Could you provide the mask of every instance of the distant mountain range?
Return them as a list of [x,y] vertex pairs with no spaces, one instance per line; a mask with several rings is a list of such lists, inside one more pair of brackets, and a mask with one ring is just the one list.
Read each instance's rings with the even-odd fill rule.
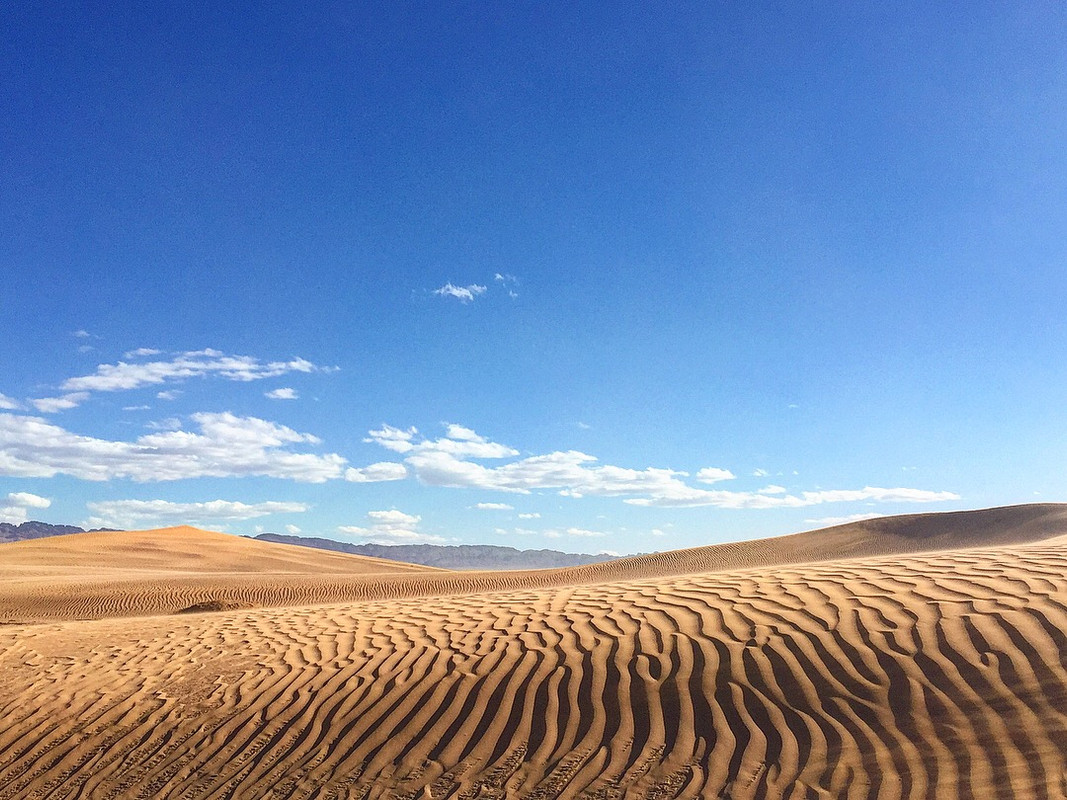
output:
[[570,567],[614,560],[615,556],[565,553],[553,550],[520,550],[511,547],[491,545],[437,545],[427,544],[407,545],[349,544],[328,539],[265,533],[254,538],[275,543],[305,546],[364,556],[394,560],[434,567],[458,570],[513,570]]
[[35,521],[28,521],[17,525],[0,522],[0,543],[4,543],[30,539],[35,539],[53,536],[85,532],[84,528],[68,525],[56,525]]
[[[604,555],[573,554],[552,550],[520,550],[511,547],[491,545],[388,545],[366,544],[356,545],[328,539],[265,533],[253,538],[263,541],[302,546],[442,568],[458,570],[513,570],[569,567],[614,560],[614,556]],[[82,527],[68,525],[56,525],[35,521],[28,521],[18,525],[0,522],[0,543],[86,532]]]

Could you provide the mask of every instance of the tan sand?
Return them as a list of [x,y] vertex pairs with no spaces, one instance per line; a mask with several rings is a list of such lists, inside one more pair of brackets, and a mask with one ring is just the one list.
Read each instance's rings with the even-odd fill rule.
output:
[[[928,541],[966,543],[971,548],[841,559],[692,572],[693,554],[645,558],[651,574],[597,584],[571,570],[553,571],[554,586],[219,612],[0,626],[0,798],[491,798],[620,797],[819,798],[1067,798],[1067,541],[1055,517],[1063,507],[998,509],[969,517],[926,515],[906,523],[879,522],[868,538],[887,547],[921,523]],[[841,528],[794,538],[794,543],[841,538]],[[262,571],[262,581],[281,581],[288,556],[278,554],[277,571]],[[204,552],[207,561],[225,568],[226,555]],[[58,609],[42,588],[34,603]],[[449,574],[424,573],[431,585]],[[276,546],[242,541],[240,547]]]

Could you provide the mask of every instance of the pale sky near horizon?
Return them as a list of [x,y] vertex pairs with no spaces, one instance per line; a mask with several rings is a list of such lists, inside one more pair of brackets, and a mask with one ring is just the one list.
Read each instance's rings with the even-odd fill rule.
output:
[[298,4],[108,3],[89,9],[25,3],[4,8],[0,44],[0,519],[141,528],[186,523],[238,533],[289,531],[350,541],[473,543],[625,554],[787,533],[865,516],[1067,500],[1062,466],[1067,440],[1067,10],[1062,4],[642,3],[309,3]]

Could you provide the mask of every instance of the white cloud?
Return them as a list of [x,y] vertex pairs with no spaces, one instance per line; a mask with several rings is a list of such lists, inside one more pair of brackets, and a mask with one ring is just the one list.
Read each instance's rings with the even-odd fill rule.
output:
[[165,390],[157,393],[156,396],[159,399],[170,401],[174,400],[182,394],[181,390]]
[[282,400],[293,400],[298,399],[298,394],[295,389],[288,387],[282,387],[264,393],[264,396],[269,399]]
[[785,494],[788,490],[784,487],[777,485],[770,485],[758,490],[757,493],[763,495],[772,495]]
[[797,508],[835,502],[857,502],[861,501],[922,503],[941,502],[961,499],[958,494],[945,491],[932,491],[908,488],[892,488],[866,487],[861,490],[841,490],[802,492],[798,495],[782,494],[773,495],[749,492],[709,491],[686,487],[687,490],[664,496],[643,498],[627,498],[624,503],[641,506],[676,507],[689,507],[710,506],[735,509],[779,508]]
[[67,379],[60,387],[66,391],[110,392],[136,389],[141,387],[212,375],[235,381],[249,381],[279,376],[293,372],[312,372],[319,368],[303,358],[295,358],[289,361],[263,362],[253,357],[228,355],[216,349],[181,352],[168,359],[134,363],[100,364],[93,374]]
[[380,462],[361,468],[348,468],[344,475],[345,480],[358,483],[380,482],[401,480],[408,477],[408,470],[403,464],[392,462]]
[[33,406],[39,411],[43,413],[52,413],[77,407],[90,396],[88,392],[73,392],[59,397],[32,399],[30,401]]
[[301,529],[298,525],[288,524],[284,527],[288,534],[295,535],[301,533]]
[[699,470],[694,478],[700,482],[710,484],[722,481],[735,479],[736,476],[730,471],[726,469],[707,467]]
[[493,531],[499,535],[516,535],[523,536],[538,535],[542,532],[536,530],[516,527],[511,529],[497,528]]
[[535,512],[531,512],[529,513],[519,513],[518,516],[519,519],[540,519],[542,514]]
[[139,358],[160,355],[163,351],[156,349],[143,347],[126,352],[123,357],[126,358]]
[[769,475],[769,473],[766,469],[758,468],[752,472],[752,477],[765,477]]
[[575,527],[566,528],[566,534],[570,536],[581,537],[603,537],[608,535],[604,532],[579,528]]
[[802,496],[809,505],[831,502],[856,502],[861,501],[918,503],[947,501],[960,499],[960,495],[945,491],[938,492],[909,488],[890,488],[866,487],[860,490],[833,490],[810,492],[803,492]]
[[12,505],[7,505],[0,503],[0,522],[15,525],[28,521],[28,514],[24,507]]
[[45,498],[28,492],[13,492],[8,494],[6,498],[0,501],[0,521],[12,524],[20,524],[28,520],[28,509],[42,509],[50,507],[52,502],[49,498]]
[[19,403],[12,398],[0,393],[0,409],[7,410],[19,410],[21,407]]
[[650,532],[652,536],[661,537],[667,535],[663,530],[654,528]]
[[43,509],[51,506],[52,500],[27,492],[12,492],[0,501],[0,522],[18,525],[28,520],[28,509]]
[[418,433],[416,428],[401,429],[385,424],[381,429],[369,431],[365,442],[378,444],[385,448],[401,454],[444,454],[457,458],[499,459],[518,455],[518,451],[506,446],[490,442],[469,429],[455,424],[446,423],[446,437],[434,440],[423,439],[416,442],[415,437]]
[[394,509],[385,511],[374,511],[368,512],[367,517],[376,524],[412,527],[416,526],[421,520],[421,516],[407,514]]
[[[916,489],[866,487],[861,490],[840,490],[809,492],[792,495],[775,485],[756,492],[713,490],[694,487],[683,481],[689,473],[668,469],[651,467],[639,470],[609,465],[598,465],[596,457],[577,451],[561,451],[531,456],[497,466],[487,466],[478,460],[511,458],[519,455],[517,450],[488,440],[463,426],[448,425],[446,437],[434,440],[419,438],[416,428],[401,429],[385,425],[380,430],[370,431],[368,440],[404,456],[404,461],[417,478],[426,485],[454,488],[465,488],[527,494],[539,490],[555,490],[565,496],[621,496],[626,503],[638,506],[752,508],[801,507],[830,502],[937,502],[959,499],[957,494]],[[706,468],[697,473],[697,479],[706,482],[730,478],[734,475],[725,469]]]
[[7,499],[10,504],[26,508],[37,508],[41,509],[50,507],[52,503],[51,499],[43,497],[27,492],[14,492],[8,494]]
[[413,449],[412,439],[418,431],[414,426],[404,430],[385,424],[380,430],[371,430],[363,441],[367,443],[374,443],[398,453],[406,453]]
[[338,531],[357,538],[364,542],[389,545],[399,544],[440,543],[446,542],[446,538],[418,531],[418,525],[421,521],[421,517],[404,513],[395,509],[386,511],[372,511],[367,514],[370,523],[369,527],[355,526],[339,526]]
[[132,442],[104,440],[72,433],[40,417],[0,414],[0,475],[23,477],[51,477],[58,474],[66,474],[80,479],[101,481],[116,478],[128,478],[138,482],[166,481],[198,477],[264,476],[316,483],[341,477],[346,460],[337,454],[317,454],[293,452],[289,447],[295,445],[319,444],[318,438],[275,423],[252,417],[240,417],[227,413],[194,413],[191,418],[201,432],[171,431],[143,435]]
[[91,334],[87,331],[83,329],[75,330],[71,335],[77,338],[90,338]]
[[196,523],[212,523],[248,520],[278,513],[299,513],[307,511],[309,507],[304,503],[282,502],[267,502],[251,504],[221,500],[181,503],[162,500],[117,500],[86,503],[92,515],[85,525],[91,527],[106,527],[135,528],[150,525],[162,525]]
[[514,510],[514,507],[508,504],[502,503],[483,502],[476,504],[475,508],[481,510]]
[[123,406],[122,409],[124,411],[132,411],[149,410],[151,407],[148,405],[133,405],[129,406]]
[[483,285],[472,284],[464,287],[456,286],[450,282],[437,289],[433,290],[433,294],[441,296],[452,297],[457,299],[464,303],[468,303],[474,300],[478,296],[486,293],[487,287]]

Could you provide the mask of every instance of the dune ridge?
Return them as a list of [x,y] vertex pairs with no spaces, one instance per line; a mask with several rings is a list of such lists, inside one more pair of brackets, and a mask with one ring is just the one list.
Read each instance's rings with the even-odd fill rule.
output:
[[141,532],[95,532],[0,544],[0,623],[138,616],[173,613],[197,607],[244,608],[333,603],[414,597],[437,597],[483,592],[559,587],[615,581],[969,547],[1023,544],[1067,535],[1067,504],[1035,504],[973,511],[910,515],[873,519],[800,534],[645,555],[577,567],[543,570],[460,572],[305,547],[264,542],[182,526]]

